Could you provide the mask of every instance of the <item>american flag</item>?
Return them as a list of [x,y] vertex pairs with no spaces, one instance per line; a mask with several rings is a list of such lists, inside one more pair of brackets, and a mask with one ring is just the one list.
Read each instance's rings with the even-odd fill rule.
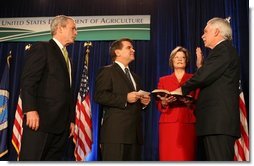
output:
[[90,98],[89,92],[88,75],[88,68],[87,63],[85,60],[83,70],[81,78],[80,88],[78,94],[78,99],[76,105],[76,112],[75,127],[75,131],[73,140],[75,144],[75,148],[74,153],[76,161],[84,161],[87,156],[91,150],[92,146],[92,126]]
[[236,141],[234,146],[235,152],[234,160],[237,161],[249,161],[249,141],[248,126],[247,117],[247,113],[245,105],[245,102],[242,90],[240,85],[239,105],[240,117],[240,124],[241,138],[240,138]]
[[23,118],[22,105],[22,101],[19,95],[15,116],[13,127],[12,139],[12,143],[17,153],[18,159],[19,159],[20,150],[21,146],[21,139],[23,131],[22,122],[23,124]]

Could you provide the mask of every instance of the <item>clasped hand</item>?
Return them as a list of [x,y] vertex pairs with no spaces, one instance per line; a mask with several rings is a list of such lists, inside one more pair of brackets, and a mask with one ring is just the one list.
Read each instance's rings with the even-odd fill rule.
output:
[[156,96],[159,98],[160,98],[162,106],[165,107],[170,103],[174,102],[175,100],[176,102],[176,98],[174,96],[166,95],[163,97],[159,95]]
[[128,103],[135,103],[136,101],[140,99],[140,101],[144,106],[145,104],[145,106],[149,104],[151,99],[149,95],[140,95],[138,92],[134,91],[127,94],[127,99]]

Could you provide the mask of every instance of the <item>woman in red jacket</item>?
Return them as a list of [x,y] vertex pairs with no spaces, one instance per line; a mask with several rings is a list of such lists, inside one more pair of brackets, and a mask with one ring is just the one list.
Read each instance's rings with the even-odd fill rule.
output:
[[[163,97],[158,95],[156,96],[161,100],[157,100],[157,105],[158,109],[161,113],[159,121],[159,159],[162,161],[190,161],[196,159],[196,145],[197,139],[196,135],[195,126],[196,119],[194,113],[194,104],[190,102],[182,103],[177,102],[175,97],[171,96],[165,96]],[[189,61],[189,53],[185,48],[178,46],[171,52],[169,60],[169,66],[175,71],[170,75],[159,78],[158,89],[164,89],[170,91],[172,91],[180,87],[190,78],[192,77],[192,74],[186,73],[185,69]],[[197,96],[197,92],[191,92],[189,95],[195,99]]]

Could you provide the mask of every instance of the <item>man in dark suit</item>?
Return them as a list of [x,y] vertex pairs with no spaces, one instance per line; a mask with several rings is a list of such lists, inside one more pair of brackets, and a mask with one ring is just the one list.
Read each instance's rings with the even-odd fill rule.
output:
[[71,64],[66,53],[66,46],[73,43],[76,37],[77,33],[76,25],[74,21],[71,17],[61,15],[54,18],[51,23],[51,33],[53,37],[49,42],[40,42],[32,46],[26,57],[21,80],[21,92],[22,106],[24,115],[23,134],[21,145],[20,160],[29,160],[33,161],[40,160],[61,160],[61,159],[68,136],[72,136],[74,132],[74,128],[75,106],[72,98],[71,77]]
[[204,160],[217,161],[228,161],[233,160],[234,154],[234,144],[236,139],[240,137],[240,118],[238,102],[239,92],[240,66],[239,58],[235,49],[232,45],[232,30],[228,20],[219,18],[214,18],[209,20],[204,30],[203,39],[205,46],[212,49],[204,63],[198,70],[190,80],[185,83],[181,88],[177,89],[176,93],[181,93],[185,95],[196,88],[200,88],[200,94],[197,102],[196,115],[197,121],[196,123],[197,133],[201,140],[204,147],[206,159]]
[[137,75],[132,72],[129,72],[128,64],[135,59],[134,54],[135,51],[131,39],[123,38],[112,43],[110,50],[111,56],[113,63],[112,65],[106,66],[100,69],[96,78],[94,100],[102,106],[103,112],[103,121],[101,129],[100,138],[102,156],[102,160],[115,161],[132,161],[141,160],[141,147],[143,140],[142,130],[141,123],[142,125],[141,113],[142,107],[147,106],[150,101],[150,96],[147,94],[142,94],[138,92],[141,88],[140,85],[140,81]]

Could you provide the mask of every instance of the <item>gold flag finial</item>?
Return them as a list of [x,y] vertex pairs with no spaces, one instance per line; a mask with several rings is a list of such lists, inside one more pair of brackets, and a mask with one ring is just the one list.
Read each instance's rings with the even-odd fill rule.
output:
[[31,44],[27,44],[25,47],[25,49],[26,51],[30,49],[31,48]]
[[88,47],[92,46],[92,42],[88,41],[84,43],[84,47]]
[[7,60],[8,69],[10,66],[10,60],[12,57],[12,50],[10,50],[9,52],[9,56],[8,54],[6,61]]

